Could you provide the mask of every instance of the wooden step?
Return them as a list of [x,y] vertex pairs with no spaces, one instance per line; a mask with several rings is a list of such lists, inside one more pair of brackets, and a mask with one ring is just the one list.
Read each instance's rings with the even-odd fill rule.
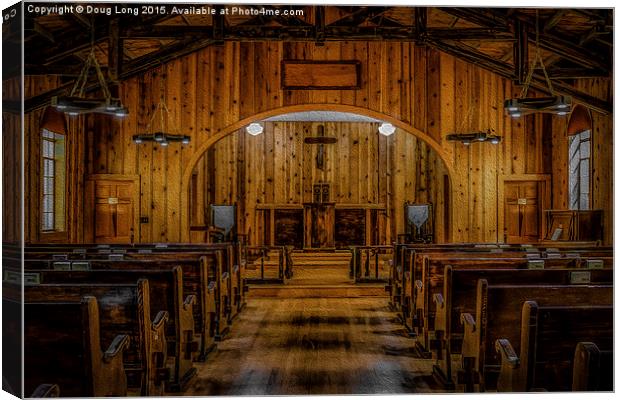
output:
[[384,285],[335,285],[331,286],[321,285],[312,286],[308,285],[249,285],[248,297],[257,298],[349,298],[372,297],[388,297],[388,293],[385,290]]
[[315,266],[319,267],[323,266],[336,267],[344,267],[349,268],[350,263],[349,260],[293,260],[293,267],[308,266]]

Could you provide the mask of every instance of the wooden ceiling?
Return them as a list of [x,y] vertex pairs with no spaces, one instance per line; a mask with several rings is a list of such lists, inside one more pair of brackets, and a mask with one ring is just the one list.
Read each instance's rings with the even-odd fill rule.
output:
[[[378,40],[411,41],[432,47],[495,72],[518,83],[523,83],[536,50],[536,10],[521,8],[480,8],[320,6],[267,6],[271,9],[304,11],[302,16],[245,16],[219,15],[220,5],[213,5],[217,15],[131,15],[86,17],[80,14],[51,15],[25,19],[25,75],[62,75],[68,87],[78,74],[94,40],[96,56],[112,80],[123,80],[173,59],[208,46],[221,44],[225,41],[251,41],[274,40],[315,42],[319,45],[328,41]],[[570,95],[600,111],[611,112],[611,104],[576,91],[571,84],[574,78],[611,77],[613,52],[613,9],[557,9],[538,9],[539,45],[547,69],[557,92]],[[547,87],[542,72],[537,70],[531,86],[545,91]],[[54,92],[30,101],[26,109],[41,106]],[[135,7],[139,5],[115,3],[116,7]],[[12,35],[4,24],[5,37]]]

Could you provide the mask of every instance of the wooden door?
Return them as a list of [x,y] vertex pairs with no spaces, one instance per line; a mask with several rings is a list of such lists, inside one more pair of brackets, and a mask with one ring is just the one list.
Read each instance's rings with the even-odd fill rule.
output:
[[506,182],[504,187],[505,213],[505,222],[504,226],[506,243],[520,243],[535,242],[539,240],[540,236],[540,217],[541,213],[540,204],[540,185],[538,181],[522,181],[518,182]]
[[134,239],[135,225],[135,194],[136,186],[133,181],[126,180],[101,179],[92,182],[94,195],[93,223],[92,228],[94,243],[131,243]]

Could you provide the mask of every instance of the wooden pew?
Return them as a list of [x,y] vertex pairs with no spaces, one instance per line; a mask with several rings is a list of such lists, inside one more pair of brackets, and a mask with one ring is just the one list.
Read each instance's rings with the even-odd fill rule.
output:
[[[550,258],[543,252],[541,257],[535,258],[531,257],[532,253],[514,252],[510,251],[501,253],[474,253],[468,252],[419,254],[421,268],[409,297],[409,303],[404,309],[411,309],[411,313],[403,315],[405,320],[417,335],[426,334],[425,321],[430,318],[429,325],[433,327],[434,307],[431,301],[433,294],[441,292],[443,277],[443,269],[447,264],[472,265],[494,264],[501,268],[510,268],[511,263],[520,262],[518,268],[527,268],[530,261],[536,267],[537,260],[542,260],[546,268],[560,268],[586,266],[587,262],[583,259],[579,253],[560,253]],[[596,257],[604,263],[603,267],[613,267],[613,257]],[[596,256],[600,255],[597,251]]]
[[36,388],[29,397],[32,398],[56,398],[60,396],[60,390],[57,384],[42,384],[36,387]]
[[443,292],[444,272],[446,266],[451,265],[455,268],[469,269],[488,268],[508,269],[513,268],[520,269],[537,268],[576,268],[582,265],[580,259],[568,258],[537,259],[511,258],[425,258],[421,281],[416,281],[415,314],[420,324],[414,325],[418,334],[423,336],[425,346],[428,346],[428,334],[434,327],[436,308],[432,297]]
[[58,271],[52,270],[33,270],[26,273],[41,284],[123,284],[135,282],[142,278],[148,280],[150,293],[151,316],[160,311],[165,311],[169,314],[165,332],[168,345],[162,361],[168,369],[168,374],[170,378],[166,383],[166,391],[179,392],[197,371],[193,365],[193,357],[199,348],[199,342],[195,341],[193,308],[197,301],[196,295],[192,294],[185,296],[183,290],[183,275],[181,267],[176,266],[169,270],[123,270]]
[[200,346],[197,360],[202,361],[215,347],[215,339],[219,340],[228,329],[228,318],[223,307],[219,306],[225,303],[227,294],[218,283],[223,283],[223,287],[227,287],[227,277],[223,277],[221,271],[223,261],[221,250],[201,256],[195,256],[177,257],[170,254],[165,254],[162,259],[149,253],[141,254],[123,255],[122,259],[111,260],[107,259],[84,259],[72,261],[32,260],[25,260],[25,269],[53,269],[59,266],[70,269],[76,267],[82,269],[102,270],[117,269],[142,270],[170,270],[176,266],[181,266],[183,273],[183,290],[186,295],[194,294],[198,300],[193,308],[195,323],[194,330],[200,337]]
[[[580,382],[592,382],[590,371],[583,371],[578,358],[575,368],[571,368],[576,354],[574,350],[581,341],[596,342],[598,346],[610,352],[613,348],[613,308],[611,304],[607,306],[578,305],[562,306],[539,306],[536,301],[530,300],[523,303],[520,344],[520,353],[518,357],[511,341],[505,338],[498,338],[495,342],[495,347],[501,358],[500,373],[497,384],[498,391],[520,392],[533,391],[570,391],[573,387],[573,382],[577,382],[577,387],[581,386]],[[613,367],[605,371],[597,371],[602,375],[605,382],[613,382]],[[600,390],[613,390],[612,386],[600,388]]]
[[477,286],[476,309],[475,316],[469,313],[462,313],[461,322],[464,326],[464,334],[461,351],[462,369],[459,373],[459,383],[465,383],[467,391],[473,391],[474,384],[479,383],[481,392],[495,389],[501,363],[500,356],[495,351],[494,345],[496,340],[501,338],[509,340],[516,354],[520,353],[519,329],[514,329],[520,325],[522,304],[526,301],[534,300],[541,306],[545,307],[559,305],[565,306],[596,305],[611,305],[613,300],[613,287],[606,285],[587,285],[575,286],[553,285],[490,285],[486,279],[480,279]]
[[579,342],[576,346],[573,365],[572,391],[613,391],[613,364],[614,362],[612,350],[601,350],[597,344],[592,342]]
[[[450,251],[436,252],[420,252],[411,254],[411,258],[410,285],[406,285],[405,290],[405,303],[403,306],[403,319],[408,327],[411,329],[415,336],[422,335],[425,324],[424,317],[422,311],[424,308],[423,304],[427,299],[425,293],[424,287],[427,280],[429,268],[428,264],[432,261],[443,259],[464,260],[481,260],[486,259],[490,260],[509,259],[521,259],[526,260],[531,253],[527,253],[522,251],[496,252],[483,248],[481,249],[472,249],[469,251],[456,251],[456,249],[447,249]],[[537,251],[536,256],[541,256]]]
[[125,349],[124,364],[129,388],[138,388],[140,396],[162,395],[164,391],[164,382],[167,378],[167,369],[162,364],[166,352],[165,325],[168,316],[165,311],[159,312],[153,321],[151,320],[149,286],[147,280],[141,279],[135,284],[45,284],[24,286],[24,297],[26,302],[77,302],[84,296],[94,296],[97,300],[99,311],[100,332],[104,343],[111,343],[117,335],[124,334],[130,337],[129,346]]
[[[99,312],[96,299],[91,296],[85,296],[75,302],[24,302],[24,391],[35,397],[50,397],[58,394],[59,386],[63,390],[62,395],[66,397],[93,397],[116,396],[122,397],[127,395],[127,380],[123,363],[123,354],[130,341],[128,335],[107,336],[113,339],[108,341],[100,330]],[[40,385],[41,382],[55,382],[50,385]],[[107,346],[102,352],[102,345]]]
[[433,368],[433,374],[439,382],[443,383],[446,388],[454,388],[454,383],[452,377],[453,354],[460,354],[463,337],[463,327],[460,322],[461,314],[465,313],[476,314],[476,293],[478,280],[485,279],[492,284],[528,285],[535,284],[575,285],[602,284],[613,284],[613,270],[609,269],[601,270],[584,270],[552,269],[540,270],[518,269],[472,269],[454,268],[449,264],[444,270],[443,289],[442,293],[433,295],[433,300],[437,308],[434,327],[434,338],[437,343],[435,356],[437,363]]

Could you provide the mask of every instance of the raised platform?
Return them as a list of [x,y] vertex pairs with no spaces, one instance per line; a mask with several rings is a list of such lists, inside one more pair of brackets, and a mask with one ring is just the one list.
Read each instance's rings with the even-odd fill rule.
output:
[[253,298],[349,298],[372,297],[383,297],[387,298],[388,294],[385,290],[384,285],[370,284],[330,285],[286,285],[249,285],[248,297]]
[[302,251],[296,250],[291,255],[293,262],[293,277],[282,284],[267,284],[249,285],[248,297],[253,298],[341,298],[388,297],[384,284],[369,283],[365,284],[355,284],[350,277],[350,266],[351,252],[344,250],[313,249]]

